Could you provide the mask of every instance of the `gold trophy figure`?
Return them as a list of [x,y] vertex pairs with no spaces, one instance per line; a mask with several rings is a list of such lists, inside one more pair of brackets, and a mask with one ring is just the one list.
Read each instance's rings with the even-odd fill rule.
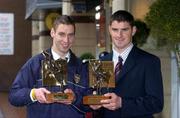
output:
[[96,104],[102,104],[99,102],[103,99],[109,99],[109,97],[106,97],[102,95],[102,88],[106,88],[107,89],[111,87],[115,87],[115,83],[113,71],[113,62],[111,61],[103,61],[91,59],[90,61],[89,59],[89,67],[88,65],[89,73],[89,86],[93,89],[94,89],[93,93],[92,95],[84,96],[83,99],[83,104],[93,105]]
[[42,61],[42,68],[41,70],[42,74],[42,78],[43,86],[51,87],[54,86],[59,86],[61,91],[54,93],[56,92],[51,92],[50,94],[46,94],[46,98],[47,100],[52,102],[56,101],[60,101],[73,100],[73,95],[69,93],[63,93],[64,87],[65,86],[67,85],[67,61],[63,59],[54,60],[52,59],[51,58],[50,54],[44,51],[43,51],[42,55],[43,54],[45,58],[46,59]]

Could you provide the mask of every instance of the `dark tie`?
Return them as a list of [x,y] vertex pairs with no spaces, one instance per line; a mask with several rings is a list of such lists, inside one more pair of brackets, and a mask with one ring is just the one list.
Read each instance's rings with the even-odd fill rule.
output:
[[119,56],[118,58],[118,62],[115,67],[115,78],[117,81],[118,77],[118,76],[122,68],[122,63],[123,59]]

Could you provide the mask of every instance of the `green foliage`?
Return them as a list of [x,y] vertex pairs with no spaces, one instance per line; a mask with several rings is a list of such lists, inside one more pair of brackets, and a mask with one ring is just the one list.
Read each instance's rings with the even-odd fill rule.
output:
[[138,46],[141,47],[139,46],[143,46],[144,42],[145,44],[149,35],[150,30],[147,26],[146,23],[140,20],[135,20],[134,25],[136,26],[137,30],[134,36],[133,37],[133,43]]
[[82,60],[87,59],[95,59],[95,58],[92,53],[88,52],[84,53],[80,56],[81,61]]
[[151,29],[151,33],[154,38],[157,39],[157,44],[160,44],[160,46],[168,44],[174,47],[175,44],[180,43],[180,4],[179,0],[157,0],[150,6],[150,10],[147,14],[145,18],[145,20],[148,25]]

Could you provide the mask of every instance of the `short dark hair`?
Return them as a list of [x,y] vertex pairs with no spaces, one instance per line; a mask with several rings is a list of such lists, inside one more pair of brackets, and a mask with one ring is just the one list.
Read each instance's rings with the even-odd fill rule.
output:
[[66,15],[60,15],[62,16],[58,16],[54,21],[53,26],[54,30],[56,30],[59,24],[73,25],[74,27],[74,33],[75,31],[75,23],[74,19],[70,16]]
[[134,18],[132,14],[124,10],[119,10],[114,13],[112,15],[110,19],[110,24],[108,25],[111,25],[113,21],[124,22],[128,22],[132,27],[134,24]]

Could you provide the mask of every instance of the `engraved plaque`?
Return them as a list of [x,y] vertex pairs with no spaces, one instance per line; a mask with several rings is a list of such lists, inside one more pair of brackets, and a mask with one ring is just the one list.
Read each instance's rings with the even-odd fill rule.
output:
[[63,59],[54,60],[52,59],[51,58],[50,54],[44,51],[43,54],[45,58],[46,59],[42,60],[42,67],[41,71],[42,75],[42,82],[43,86],[49,87],[56,86],[60,87],[60,90],[63,90],[58,92],[57,93],[53,92],[49,94],[46,95],[46,99],[49,101],[61,101],[70,100],[74,97],[72,96],[74,95],[68,94],[63,93],[64,87],[65,86],[67,85],[67,61]]
[[108,97],[101,95],[90,95],[88,96],[84,96],[83,99],[83,104],[94,105],[102,104],[99,102],[104,99],[110,99],[110,97]]
[[89,87],[90,87],[95,90],[94,94],[86,96],[83,97],[83,104],[93,105],[94,104],[102,104],[99,102],[103,99],[109,99],[109,97],[106,97],[102,95],[102,88],[111,88],[115,87],[114,70],[113,62],[111,61],[107,61],[93,60],[89,60],[89,67],[88,65],[89,73]]
[[47,101],[52,101],[50,102],[59,101],[65,101],[70,100],[68,101],[73,101],[73,95],[70,93],[49,93],[51,94],[46,94],[46,97]]

